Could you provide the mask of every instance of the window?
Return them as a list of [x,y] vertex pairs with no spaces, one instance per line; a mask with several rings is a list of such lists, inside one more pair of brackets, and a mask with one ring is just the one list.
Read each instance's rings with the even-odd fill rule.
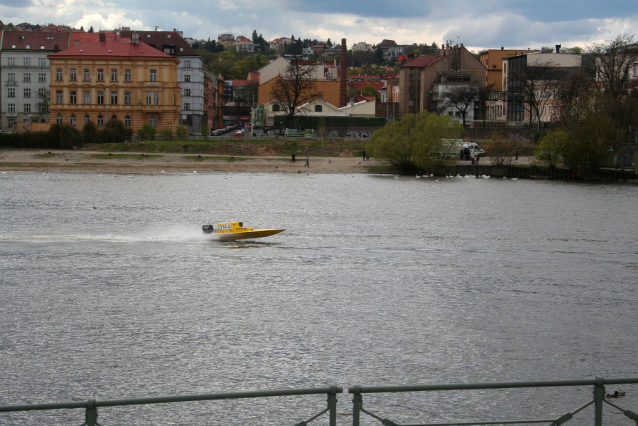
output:
[[153,92],[153,104],[155,105],[159,105],[159,92]]
[[56,123],[62,123],[62,117],[59,113],[56,117]]
[[83,103],[86,104],[90,104],[90,91],[86,90],[83,93]]
[[12,98],[16,97],[15,96],[15,88],[8,88],[7,97]]
[[103,105],[104,103],[104,92],[102,91],[97,91],[97,104],[99,105]]
[[116,91],[111,91],[111,105],[117,105],[118,101],[118,92]]
[[185,60],[185,68],[191,68],[191,61],[189,60]]
[[38,112],[41,114],[47,113],[47,106],[43,103],[39,103],[38,106]]
[[97,81],[104,81],[104,70],[102,69],[98,69],[97,72]]
[[131,93],[130,91],[126,91],[125,94],[125,99],[124,101],[125,105],[131,105],[132,103],[132,98]]
[[84,69],[83,73],[83,77],[84,81],[90,81],[90,70],[88,69]]
[[56,104],[62,104],[63,100],[63,92],[61,90],[57,90],[59,91],[56,91]]
[[39,73],[38,78],[39,83],[46,83],[46,73]]
[[125,81],[129,82],[132,81],[131,78],[131,69],[125,69]]
[[84,119],[84,124],[86,124],[90,122],[90,118],[88,114],[85,114]]
[[102,127],[104,124],[104,119],[102,115],[98,115],[97,124],[98,127]]
[[31,89],[29,88],[24,88],[23,91],[23,97],[26,98],[31,98]]
[[117,81],[117,69],[111,69],[111,81]]
[[183,106],[183,110],[185,111],[189,111],[190,109],[190,103],[184,103]]
[[128,114],[125,118],[125,126],[130,127],[131,125],[131,118]]
[[23,107],[23,112],[26,113],[30,113],[31,111],[31,104],[24,104]]
[[29,73],[24,73],[23,76],[23,82],[31,82],[31,74]]
[[23,66],[30,66],[31,64],[30,58],[26,57],[27,58],[23,58]]
[[184,96],[186,97],[190,97],[191,95],[191,89],[184,89]]
[[191,80],[191,75],[189,74],[185,74],[184,77],[184,82],[190,82]]
[[38,98],[43,99],[45,98],[45,88],[39,88],[38,91]]
[[152,100],[151,96],[151,92],[147,92],[146,95],[146,103],[147,105],[151,105]]
[[70,124],[71,126],[75,126],[76,124],[76,117],[73,113],[70,117]]
[[316,105],[315,108],[315,112],[322,112],[322,105]]
[[280,111],[280,106],[277,104],[276,104],[272,106],[272,110],[273,112],[277,112]]
[[13,82],[16,81],[15,78],[15,73],[8,73],[8,80],[9,82]]
[[73,105],[73,104],[77,104],[77,93],[75,90],[71,90],[70,92],[69,103]]
[[157,81],[157,70],[150,69],[150,81],[153,82]]
[[62,70],[61,68],[57,68],[56,71],[56,81],[62,81],[63,77],[62,76]]
[[46,58],[38,58],[38,66],[41,67],[45,67],[46,65]]
[[71,68],[70,71],[70,81],[76,81],[77,79],[76,70],[75,68]]
[[117,117],[114,113],[111,118],[111,120],[117,120]]
[[10,66],[15,66],[15,59],[14,57],[10,57],[8,58],[7,59],[7,65]]
[[152,115],[150,117],[149,123],[151,127],[157,127],[157,120],[156,116]]
[[15,114],[16,110],[15,104],[8,104],[8,108],[7,112],[10,114]]

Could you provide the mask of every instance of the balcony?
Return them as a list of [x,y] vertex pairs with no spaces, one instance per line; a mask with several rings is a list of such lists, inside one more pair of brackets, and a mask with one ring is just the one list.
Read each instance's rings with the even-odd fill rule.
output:
[[143,83],[143,87],[148,88],[161,88],[162,86],[162,82],[156,81],[146,81]]
[[10,87],[17,87],[18,85],[17,81],[6,81],[5,84],[5,86]]

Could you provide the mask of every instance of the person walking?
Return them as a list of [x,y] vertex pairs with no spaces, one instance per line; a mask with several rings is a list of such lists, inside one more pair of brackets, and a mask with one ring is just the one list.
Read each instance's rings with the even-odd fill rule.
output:
[[304,167],[308,167],[309,169],[309,157],[306,157],[305,161],[307,162],[305,164]]
[[363,156],[363,161],[366,161],[366,152],[364,149],[362,154]]

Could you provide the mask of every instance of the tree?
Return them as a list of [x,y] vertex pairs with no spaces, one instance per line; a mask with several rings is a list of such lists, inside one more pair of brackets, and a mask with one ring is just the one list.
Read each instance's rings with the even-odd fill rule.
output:
[[606,92],[611,94],[614,99],[626,93],[632,78],[636,77],[632,74],[638,61],[638,48],[634,43],[634,37],[629,35],[621,34],[614,39],[602,44],[595,43],[590,47],[589,51],[595,60],[597,80],[602,84]]
[[567,149],[571,142],[571,135],[566,131],[562,129],[557,129],[549,132],[546,136],[541,139],[535,156],[540,160],[547,163],[552,168],[556,167],[556,166],[561,159],[564,159]]
[[286,126],[289,127],[293,125],[295,116],[298,108],[302,105],[315,99],[319,98],[320,94],[316,91],[315,72],[315,67],[306,65],[296,60],[292,60],[286,69],[283,76],[278,77],[272,88],[270,95],[286,116]]
[[486,144],[485,148],[489,153],[490,161],[493,165],[498,167],[503,166],[510,166],[514,157],[515,158],[517,146],[515,141],[503,133],[496,131],[492,133],[490,140]]
[[565,72],[550,60],[545,62],[537,62],[532,65],[526,64],[519,69],[512,72],[512,78],[513,92],[521,95],[522,106],[529,112],[529,122],[531,126],[536,118],[539,133],[541,128],[541,118],[548,102],[554,97],[557,82],[565,76]]
[[438,115],[422,111],[416,115],[408,114],[400,120],[388,123],[382,128],[374,132],[370,141],[366,147],[366,151],[372,156],[395,167],[402,173],[412,173],[446,163],[446,140],[459,139],[461,129],[459,125],[451,122],[451,117]]
[[478,85],[464,85],[455,85],[448,88],[443,94],[444,98],[442,108],[443,109],[453,108],[461,113],[462,121],[462,126],[466,127],[466,118],[468,110],[479,100],[480,88]]

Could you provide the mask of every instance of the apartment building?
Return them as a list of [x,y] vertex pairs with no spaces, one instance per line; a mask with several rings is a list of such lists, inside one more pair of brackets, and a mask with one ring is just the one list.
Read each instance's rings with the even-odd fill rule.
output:
[[179,60],[140,41],[138,35],[133,34],[132,39],[100,33],[98,39],[80,43],[65,50],[48,55],[50,64],[51,118],[56,122],[81,127],[90,120],[100,128],[110,119],[115,118],[120,120],[135,132],[145,124],[158,128],[173,128],[179,124],[180,100],[180,91],[177,68]]
[[501,49],[490,49],[479,53],[479,62],[486,68],[485,85],[492,85],[493,91],[499,91],[503,90],[502,82],[503,66],[503,62],[505,58],[513,57],[518,55],[539,52],[539,50],[527,50],[505,49],[502,46]]
[[205,70],[203,60],[196,50],[186,42],[180,31],[128,31],[121,31],[121,38],[130,38],[135,34],[139,34],[139,40],[164,53],[174,57],[179,61],[177,72],[178,80],[181,90],[181,100],[180,123],[186,125],[190,135],[207,134],[211,130],[207,125],[207,106],[205,102],[205,97],[210,95],[204,93],[206,89],[205,80]]
[[401,67],[400,72],[399,95],[399,113],[401,117],[409,113],[413,114],[425,110],[434,112],[438,111],[444,99],[438,91],[443,87],[448,87],[461,84],[484,85],[486,69],[463,45],[453,46],[447,44],[443,48],[440,56],[428,55],[419,56]]
[[3,30],[1,36],[2,42],[0,46],[0,81],[1,87],[0,104],[1,126],[2,130],[29,130],[34,122],[47,122],[49,118],[49,112],[50,94],[49,90],[50,78],[50,65],[47,56],[68,45],[70,33],[56,32],[43,32],[11,31]]

